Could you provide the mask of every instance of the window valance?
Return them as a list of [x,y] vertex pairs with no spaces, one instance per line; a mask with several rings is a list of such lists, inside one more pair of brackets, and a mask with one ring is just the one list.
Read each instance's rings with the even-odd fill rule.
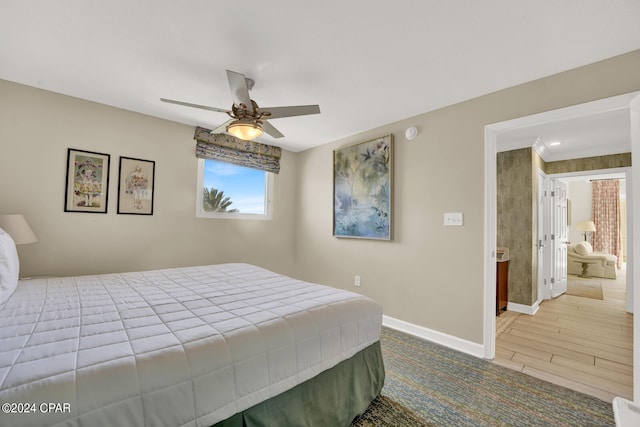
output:
[[252,141],[245,141],[226,134],[212,134],[211,131],[205,128],[197,127],[193,138],[197,141],[196,146],[196,157],[206,159],[222,161],[240,166],[248,167],[274,173],[279,173],[280,167],[281,148]]

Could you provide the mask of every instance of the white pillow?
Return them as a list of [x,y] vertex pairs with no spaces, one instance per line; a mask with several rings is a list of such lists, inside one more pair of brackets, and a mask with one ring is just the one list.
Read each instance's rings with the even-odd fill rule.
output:
[[0,228],[0,304],[4,304],[8,299],[17,287],[19,275],[19,260],[14,240],[12,239],[10,235]]
[[588,255],[592,253],[593,249],[590,243],[585,241],[577,243],[574,247],[575,251],[575,252],[579,254],[580,255]]

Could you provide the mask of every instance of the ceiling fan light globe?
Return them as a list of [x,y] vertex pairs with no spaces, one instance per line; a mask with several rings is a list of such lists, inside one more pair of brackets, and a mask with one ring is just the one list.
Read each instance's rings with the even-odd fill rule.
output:
[[245,122],[239,121],[235,121],[227,126],[227,132],[233,136],[240,139],[245,140],[250,140],[254,139],[258,137],[263,133],[262,129],[258,123]]

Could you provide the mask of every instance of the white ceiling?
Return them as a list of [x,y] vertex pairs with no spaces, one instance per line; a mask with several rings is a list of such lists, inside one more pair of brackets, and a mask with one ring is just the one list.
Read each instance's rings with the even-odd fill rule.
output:
[[532,146],[541,156],[547,162],[631,152],[631,139],[630,102],[640,92],[635,92],[601,100],[595,101],[575,107],[569,107],[549,113],[544,113],[536,116],[557,116],[544,120],[533,120],[534,124],[517,127],[501,132],[497,136],[498,151],[505,151]]
[[[500,0],[399,0],[375,3],[363,0],[330,0],[316,1],[282,0],[259,1],[167,0],[0,0],[0,78],[190,125],[213,128],[228,119],[224,114],[161,103],[160,97],[223,108],[232,106],[225,70],[239,71],[257,82],[250,95],[262,106],[320,104],[321,115],[279,119],[271,121],[286,137],[278,140],[265,136],[258,140],[299,151],[488,93],[635,50],[640,48],[640,0],[548,0],[526,1]],[[614,114],[597,120],[622,121]],[[562,132],[560,128],[544,129],[544,133]]]

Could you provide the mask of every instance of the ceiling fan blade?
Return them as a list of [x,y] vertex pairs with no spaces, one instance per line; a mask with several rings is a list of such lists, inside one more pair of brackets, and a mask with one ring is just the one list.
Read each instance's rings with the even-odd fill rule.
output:
[[227,113],[231,112],[230,110],[213,107],[196,104],[189,103],[170,99],[160,98],[162,102],[175,104],[189,107],[201,109],[218,112]]
[[268,122],[264,121],[261,126],[264,132],[268,134],[274,138],[280,138],[284,137],[284,135]]
[[244,104],[248,112],[253,113],[253,108],[249,94],[249,89],[248,89],[245,77],[243,74],[227,70],[228,81],[231,92],[232,98],[235,105]]
[[236,119],[231,119],[229,120],[228,120],[211,131],[210,133],[225,133],[227,130],[227,126],[232,123]]
[[315,114],[320,114],[320,109],[318,105],[305,105],[301,106],[295,106],[273,107],[260,107],[259,111],[272,113],[268,118],[271,119],[287,117],[296,116]]

